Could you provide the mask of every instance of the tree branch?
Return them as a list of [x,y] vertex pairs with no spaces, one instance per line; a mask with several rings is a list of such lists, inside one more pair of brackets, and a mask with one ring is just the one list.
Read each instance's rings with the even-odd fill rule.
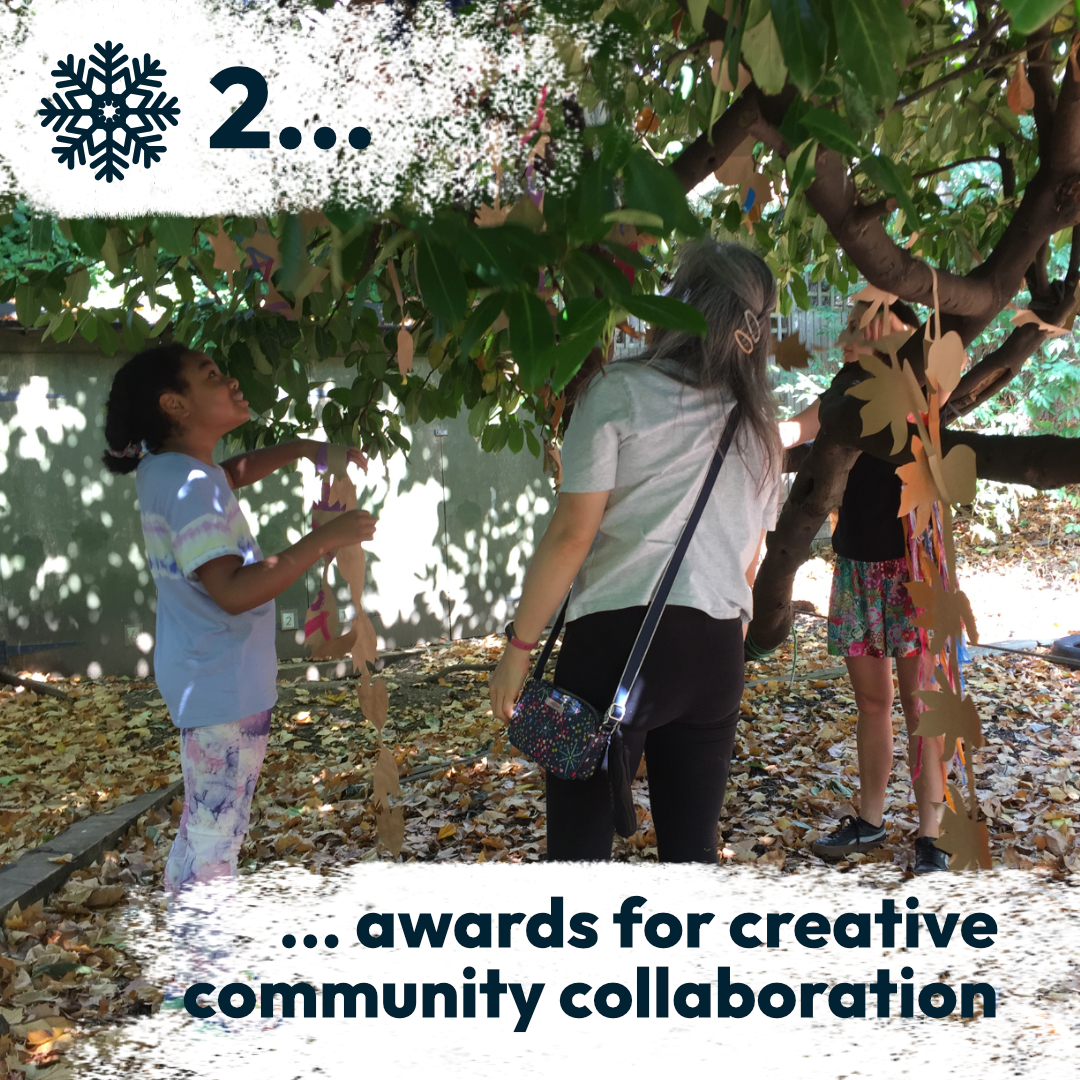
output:
[[1028,80],[1033,92],[1034,100],[1033,112],[1040,148],[1045,147],[1052,136],[1053,124],[1056,105],[1056,96],[1053,78],[1053,65],[1049,56],[1050,40],[1050,23],[1028,37],[1027,66]]

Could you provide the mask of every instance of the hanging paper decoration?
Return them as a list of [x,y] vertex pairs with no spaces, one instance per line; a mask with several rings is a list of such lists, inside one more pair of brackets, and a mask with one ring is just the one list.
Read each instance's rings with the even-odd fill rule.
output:
[[[904,518],[911,581],[906,584],[916,606],[925,661],[923,687],[918,693],[923,707],[917,732],[919,747],[913,774],[925,767],[942,769],[945,796],[938,847],[952,855],[949,869],[990,868],[988,829],[977,799],[972,753],[984,743],[977,707],[965,692],[961,671],[965,631],[972,641],[978,641],[974,617],[966,595],[957,588],[952,504],[970,502],[975,496],[976,454],[967,446],[958,446],[943,455],[940,428],[940,409],[958,384],[966,357],[958,334],[941,332],[937,276],[934,270],[934,333],[928,320],[923,347],[927,380],[925,391],[897,352],[911,332],[891,334],[868,343],[861,332],[879,314],[888,327],[889,307],[897,298],[870,286],[857,296],[856,315],[838,343],[853,345],[861,354],[858,361],[870,377],[847,392],[865,401],[861,411],[864,435],[890,428],[895,455],[908,443],[911,423],[919,433],[909,438],[914,460],[895,470],[903,483],[900,516]],[[922,739],[945,736],[941,763],[922,760]],[[964,792],[948,780],[948,762],[956,760],[967,773]],[[890,366],[874,355],[875,351],[890,355]]]

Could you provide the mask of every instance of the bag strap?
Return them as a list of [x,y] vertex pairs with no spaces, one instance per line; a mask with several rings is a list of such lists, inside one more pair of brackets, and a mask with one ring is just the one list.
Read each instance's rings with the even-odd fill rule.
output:
[[611,731],[624,717],[625,707],[659,622],[682,561],[715,483],[738,426],[741,413],[737,402],[730,411],[725,427],[699,494],[652,599],[623,672],[612,704],[607,711],[602,730]]
[[[696,502],[684,526],[678,542],[655,592],[622,675],[614,700],[605,717],[604,730],[611,730],[622,718],[626,703],[655,632],[679,568],[715,483],[724,459],[736,432],[740,418],[740,408],[737,402],[730,412],[724,429]],[[570,600],[569,592],[549,635],[533,672],[533,679],[542,680],[545,668],[564,621]]]

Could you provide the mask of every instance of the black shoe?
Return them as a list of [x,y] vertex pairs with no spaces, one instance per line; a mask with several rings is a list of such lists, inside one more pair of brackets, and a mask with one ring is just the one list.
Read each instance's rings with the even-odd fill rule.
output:
[[866,852],[882,846],[886,837],[884,822],[876,827],[860,817],[848,815],[842,818],[840,827],[830,834],[819,839],[812,844],[811,849],[815,854],[827,859],[839,859],[848,854]]
[[917,837],[915,841],[915,861],[912,872],[918,874],[948,870],[950,855],[936,846],[934,842],[936,838],[926,837]]

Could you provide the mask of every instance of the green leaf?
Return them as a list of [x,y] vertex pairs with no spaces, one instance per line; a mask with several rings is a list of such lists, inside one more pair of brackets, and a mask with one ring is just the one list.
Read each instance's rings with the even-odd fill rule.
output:
[[801,310],[809,310],[811,305],[807,287],[804,278],[797,273],[793,273],[789,281],[789,286],[795,302]]
[[641,210],[621,209],[610,212],[603,217],[604,222],[629,224],[645,228],[660,229],[664,228],[664,220],[658,215]]
[[468,289],[459,268],[457,255],[441,244],[423,237],[418,241],[416,259],[416,270],[422,298],[433,315],[447,327],[451,326],[464,314],[468,301]]
[[560,343],[542,357],[540,363],[545,369],[552,370],[551,380],[553,393],[560,393],[581,367],[603,332],[611,309],[606,301],[581,298],[569,302],[559,321]]
[[832,111],[816,108],[811,108],[801,115],[800,121],[813,136],[826,146],[848,157],[860,157],[864,152],[855,133],[845,120]]
[[832,5],[840,55],[872,103],[881,106],[890,105],[897,98],[898,78],[895,66],[896,53],[902,48],[905,54],[910,32],[900,0],[856,0]]
[[695,307],[672,297],[653,295],[636,295],[621,303],[634,316],[654,325],[684,333],[695,334],[704,338],[708,332],[708,325],[703,315]]
[[614,185],[614,173],[598,159],[586,165],[579,174],[577,186],[571,200],[570,231],[574,237],[586,241],[599,239],[609,231],[604,217],[617,206]]
[[474,438],[480,437],[487,423],[495,403],[495,395],[488,395],[480,400],[471,410],[468,417],[468,429]]
[[798,147],[788,155],[785,163],[788,179],[788,190],[793,194],[813,181],[815,174],[814,163],[818,144],[816,139],[811,138]]
[[875,129],[879,122],[877,114],[863,90],[856,80],[845,74],[842,78],[842,95],[848,120],[860,131],[869,133]]
[[156,284],[158,267],[157,262],[157,244],[152,239],[149,244],[141,245],[136,249],[135,258],[136,265],[151,305],[156,307]]
[[695,29],[700,32],[703,28],[704,18],[709,5],[708,0],[688,0],[687,7]]
[[619,302],[630,296],[631,286],[626,276],[609,260],[598,257],[579,249],[571,252],[563,266],[564,276],[577,294],[592,296],[592,289],[597,288],[605,295]]
[[161,248],[168,253],[179,256],[187,255],[193,248],[194,221],[190,218],[169,216],[155,219],[153,226],[153,232]]
[[517,292],[508,296],[505,307],[509,321],[510,346],[512,355],[519,367],[522,388],[530,390],[538,386],[547,372],[538,361],[541,354],[554,345],[554,331],[551,317],[544,302],[534,293]]
[[829,32],[828,24],[818,8],[817,0],[771,0],[772,19],[778,35],[787,67],[792,80],[804,96],[808,96],[820,80],[824,69]]
[[468,358],[474,345],[488,330],[503,309],[505,294],[498,292],[490,295],[480,302],[467,318],[460,340],[460,355]]
[[33,285],[26,283],[17,286],[15,290],[14,299],[17,320],[24,327],[29,328],[34,326],[41,309],[41,301]]
[[457,250],[470,270],[486,282],[506,288],[512,288],[526,284],[527,280],[519,263],[503,237],[501,229],[480,229],[461,225],[456,231],[455,242]]
[[50,216],[35,216],[31,222],[29,247],[32,252],[49,252],[53,245],[53,229],[54,219]]
[[782,48],[772,16],[768,12],[760,22],[744,31],[742,43],[742,54],[752,72],[755,82],[767,94],[777,94],[782,89],[787,77],[787,69]]
[[631,154],[624,169],[624,208],[640,210],[661,217],[666,232],[678,228],[689,235],[697,235],[701,230],[700,224],[690,209],[683,187],[672,171],[661,164],[646,150],[637,148]]
[[78,306],[84,303],[88,298],[91,285],[89,274],[85,267],[81,267],[65,278],[65,288],[63,294],[63,299],[73,306]]
[[918,228],[918,216],[904,180],[895,163],[889,158],[879,155],[872,155],[861,159],[859,167],[874,184],[888,194],[893,195],[906,216],[908,225],[912,228]]
[[1012,30],[1022,34],[1030,34],[1068,6],[1060,0],[1002,0],[1002,6],[1010,13]]

